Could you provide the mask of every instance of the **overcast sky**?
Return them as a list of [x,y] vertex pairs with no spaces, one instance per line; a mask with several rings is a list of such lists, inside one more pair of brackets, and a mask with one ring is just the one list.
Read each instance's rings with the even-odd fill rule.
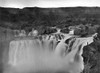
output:
[[100,0],[0,0],[0,6],[5,7],[12,7],[17,8],[30,7],[35,7],[33,6],[42,7],[68,7],[81,6],[89,6],[87,7],[95,6],[99,6],[100,8]]

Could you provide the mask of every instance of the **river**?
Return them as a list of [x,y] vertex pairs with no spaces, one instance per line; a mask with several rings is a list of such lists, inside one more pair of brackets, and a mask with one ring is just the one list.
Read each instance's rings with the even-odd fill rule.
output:
[[[39,37],[35,38],[31,37],[21,37],[15,38],[10,41],[8,45],[9,49],[8,56],[6,53],[7,58],[3,66],[4,68],[4,73],[60,73],[81,73],[83,71],[84,67],[84,63],[82,55],[83,51],[83,47],[87,45],[92,43],[93,41],[93,36],[85,37],[81,37],[73,35],[61,33],[57,33],[59,34],[58,35],[62,35],[65,37],[61,39],[60,39],[54,35],[56,35],[58,34],[49,35],[43,35]],[[5,58],[5,57],[6,56],[2,57]],[[40,39],[41,38],[43,39]]]

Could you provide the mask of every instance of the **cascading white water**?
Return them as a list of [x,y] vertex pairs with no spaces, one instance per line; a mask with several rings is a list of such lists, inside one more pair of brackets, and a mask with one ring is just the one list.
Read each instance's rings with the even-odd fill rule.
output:
[[[60,71],[64,72],[79,73],[84,69],[84,64],[82,56],[81,56],[83,51],[83,47],[87,45],[87,41],[89,44],[93,42],[93,37],[83,38],[76,38],[75,42],[74,43],[71,48],[72,50],[70,52],[66,52],[64,51],[68,51],[69,47],[69,44],[66,44],[65,41],[71,37],[74,37],[69,35],[66,36],[65,34],[65,38],[60,40],[60,41],[61,42],[57,43],[58,42],[54,36],[50,36],[50,39],[49,36],[46,36],[44,39],[42,36],[42,40],[38,39],[31,39],[31,40],[27,38],[27,39],[18,40],[14,40],[10,42],[9,53],[9,59],[8,64],[9,64],[15,69],[13,70],[20,72],[18,73],[23,73],[31,71],[33,72],[44,71],[51,72],[49,71],[55,72]],[[83,45],[80,47],[78,46]]]

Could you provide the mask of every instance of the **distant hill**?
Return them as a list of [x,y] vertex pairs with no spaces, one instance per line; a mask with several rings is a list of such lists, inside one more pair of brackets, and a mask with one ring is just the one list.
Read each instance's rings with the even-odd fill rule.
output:
[[94,25],[96,24],[100,24],[100,8],[98,7],[73,7],[57,8],[45,8],[31,7],[27,7],[22,9],[14,8],[6,8],[0,7],[0,26],[2,27],[6,27],[6,28],[8,27],[12,29],[23,29],[27,27],[32,28],[32,27],[43,26],[63,26],[76,25],[90,23]]

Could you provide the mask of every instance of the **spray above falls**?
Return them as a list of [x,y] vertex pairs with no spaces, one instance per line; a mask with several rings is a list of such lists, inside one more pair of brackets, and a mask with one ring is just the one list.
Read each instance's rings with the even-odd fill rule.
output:
[[11,70],[17,71],[22,73],[27,72],[39,72],[37,71],[46,72],[51,72],[49,71],[55,72],[62,71],[62,72],[79,73],[83,71],[84,67],[83,57],[81,56],[83,51],[83,47],[87,45],[87,44],[91,44],[93,42],[94,36],[86,37],[82,38],[78,36],[68,34],[60,33],[52,33],[54,34],[46,35],[41,35],[33,38],[27,37],[23,37],[23,39],[20,39],[16,38],[10,42],[9,47],[9,59],[8,64],[12,66],[14,68]]

